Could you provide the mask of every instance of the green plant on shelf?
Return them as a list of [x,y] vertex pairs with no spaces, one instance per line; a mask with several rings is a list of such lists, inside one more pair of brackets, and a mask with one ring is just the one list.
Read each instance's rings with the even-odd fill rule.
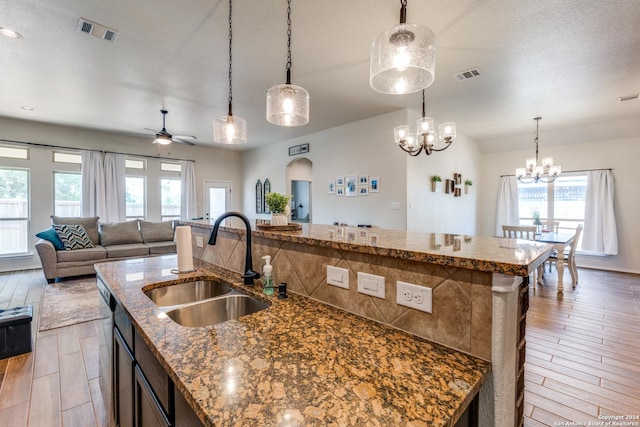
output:
[[271,213],[277,213],[275,214],[283,213],[291,198],[291,196],[273,192],[267,194],[265,200],[268,207]]
[[466,179],[464,184],[467,186],[472,186],[473,184],[472,180],[468,179]]
[[431,181],[434,182],[442,182],[442,178],[438,175],[434,175],[431,177]]

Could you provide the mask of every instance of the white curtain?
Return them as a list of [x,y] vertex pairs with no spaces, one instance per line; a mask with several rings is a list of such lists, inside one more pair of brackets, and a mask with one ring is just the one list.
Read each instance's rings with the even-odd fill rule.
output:
[[613,174],[611,170],[597,170],[593,171],[589,171],[587,177],[587,192],[585,202],[585,215],[582,248],[583,251],[600,255],[617,255],[618,251],[618,244],[616,224],[614,210],[614,198],[615,188]]
[[197,217],[196,191],[195,170],[195,162],[191,161],[181,161],[181,218],[188,220]]
[[106,223],[126,221],[126,170],[125,166],[126,154],[107,153],[105,156],[105,192],[106,208],[104,217],[101,221]]
[[81,169],[82,191],[82,213],[84,217],[98,216],[102,218],[105,214],[105,189],[104,172],[102,154],[100,151],[82,150],[82,164]]
[[518,194],[517,181],[516,176],[502,176],[498,188],[496,212],[496,236],[502,236],[502,225],[519,225],[519,219]]

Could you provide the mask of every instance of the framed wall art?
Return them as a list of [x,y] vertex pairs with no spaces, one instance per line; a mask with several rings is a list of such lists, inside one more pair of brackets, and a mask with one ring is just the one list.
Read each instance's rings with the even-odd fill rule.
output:
[[369,190],[371,193],[378,192],[379,192],[380,178],[378,177],[370,177],[369,182]]
[[336,188],[335,181],[328,181],[328,194],[335,194]]
[[346,188],[345,189],[345,194],[347,197],[351,197],[359,195],[358,194],[358,179],[357,175],[350,175],[345,177],[345,183]]

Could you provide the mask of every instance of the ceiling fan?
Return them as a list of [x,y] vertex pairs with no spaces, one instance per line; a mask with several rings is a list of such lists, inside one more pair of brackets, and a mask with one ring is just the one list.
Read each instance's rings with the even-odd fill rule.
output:
[[157,131],[153,129],[145,128],[145,129],[156,133],[156,138],[152,143],[157,143],[163,145],[167,145],[173,142],[185,144],[194,146],[195,144],[193,142],[185,140],[185,138],[194,139],[198,139],[194,136],[186,135],[173,135],[168,132],[165,127],[165,122],[166,114],[168,114],[168,111],[163,109],[159,111],[163,114],[163,126],[161,131]]

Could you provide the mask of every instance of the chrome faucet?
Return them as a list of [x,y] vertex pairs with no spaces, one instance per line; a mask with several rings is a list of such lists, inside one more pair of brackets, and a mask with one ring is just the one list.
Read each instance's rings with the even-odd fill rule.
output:
[[246,216],[238,212],[226,212],[216,219],[213,229],[208,242],[209,245],[215,245],[220,224],[226,217],[234,216],[240,219],[244,222],[246,229],[246,242],[245,265],[245,273],[241,276],[244,280],[244,285],[254,285],[254,279],[259,279],[260,274],[252,269],[251,235],[251,229],[249,221]]

